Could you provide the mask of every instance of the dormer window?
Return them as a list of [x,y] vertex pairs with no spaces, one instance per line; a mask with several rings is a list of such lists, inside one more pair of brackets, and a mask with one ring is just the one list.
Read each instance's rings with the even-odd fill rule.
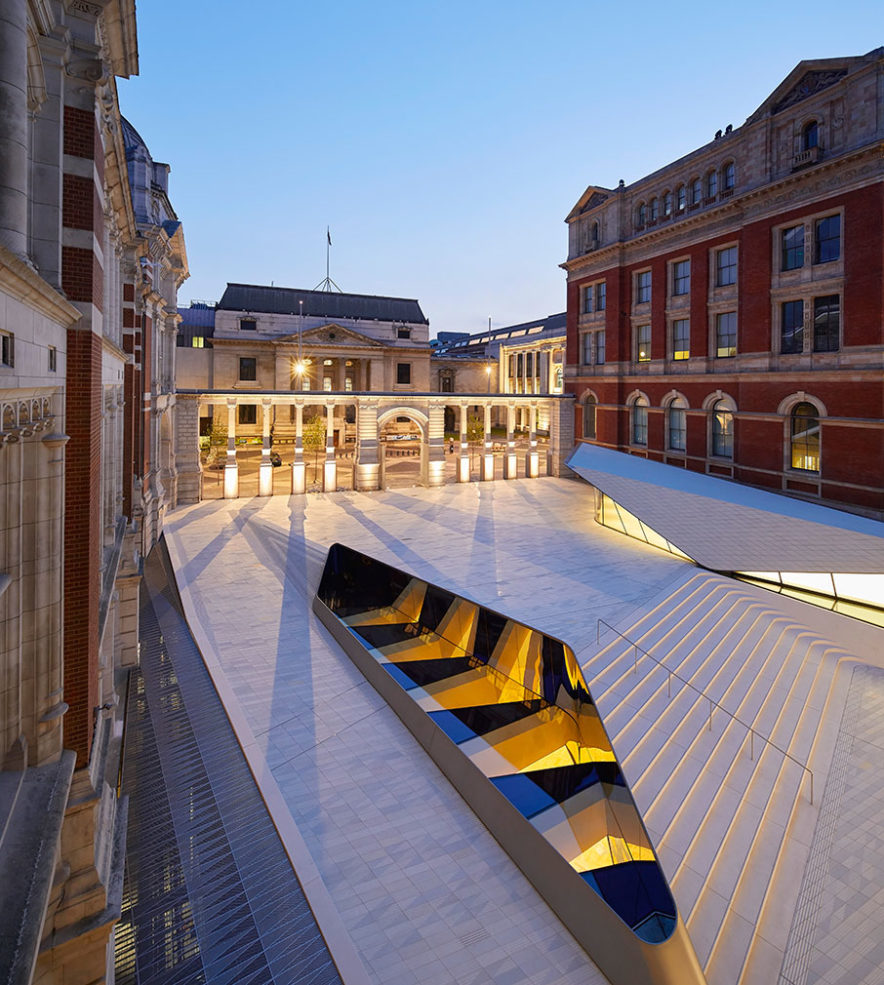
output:
[[818,146],[818,139],[819,135],[818,128],[818,124],[816,120],[812,120],[805,125],[802,131],[802,137],[801,150],[808,151]]
[[397,339],[411,339],[411,328],[403,326],[399,326],[397,329]]
[[250,318],[241,318],[239,324],[240,330],[245,331],[257,331],[257,322],[255,318],[248,317]]

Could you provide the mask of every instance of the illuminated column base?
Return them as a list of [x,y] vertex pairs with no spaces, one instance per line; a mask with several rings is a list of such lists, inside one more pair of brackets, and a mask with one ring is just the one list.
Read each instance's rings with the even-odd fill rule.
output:
[[273,489],[273,468],[271,464],[262,462],[259,469],[259,496],[268,496],[272,495]]
[[457,472],[457,481],[463,483],[470,482],[470,460],[468,455],[466,456],[461,456],[458,461]]
[[428,462],[428,471],[427,482],[429,487],[436,487],[444,484],[445,472],[445,462],[436,460]]
[[235,464],[231,465],[229,464],[224,467],[224,499],[232,499],[238,497],[238,466]]
[[356,468],[356,487],[357,491],[373,491],[380,489],[380,465],[377,463],[357,463]]
[[517,477],[517,456],[515,452],[510,452],[506,454],[504,464],[504,479],[513,479]]
[[527,453],[526,458],[526,477],[533,478],[537,478],[539,474],[539,453],[535,450]]
[[485,453],[482,458],[482,466],[481,475],[482,481],[494,480],[494,458],[493,453]]
[[292,465],[292,494],[304,494],[306,490],[306,466],[304,462],[294,462]]
[[324,492],[332,492],[336,491],[336,462],[327,460],[324,464]]

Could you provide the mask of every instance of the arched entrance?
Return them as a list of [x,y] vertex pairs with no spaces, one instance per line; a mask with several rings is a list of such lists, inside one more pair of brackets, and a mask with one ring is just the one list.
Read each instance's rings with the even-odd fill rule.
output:
[[378,417],[378,440],[381,489],[400,488],[427,484],[427,432],[428,420],[425,415],[410,408],[393,408]]

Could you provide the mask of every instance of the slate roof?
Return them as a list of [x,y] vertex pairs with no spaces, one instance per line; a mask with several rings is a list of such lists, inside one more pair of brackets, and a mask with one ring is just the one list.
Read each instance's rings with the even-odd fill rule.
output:
[[[475,333],[465,337],[458,337],[449,341],[443,341],[441,332],[434,355],[473,355],[485,353],[486,347],[511,340],[516,344],[533,340],[542,340],[565,332],[567,318],[566,311],[522,323],[496,328]],[[527,336],[528,329],[535,329],[539,327],[543,330]]]
[[179,332],[184,328],[210,328],[211,332],[198,332],[198,334],[209,336],[213,334],[215,319],[215,307],[197,303],[187,307],[178,307],[178,314],[182,316],[182,321],[179,327]]
[[308,316],[347,319],[354,319],[429,324],[417,300],[376,296],[229,283],[217,307],[226,310],[281,314],[299,314],[299,302],[303,300],[303,315]]

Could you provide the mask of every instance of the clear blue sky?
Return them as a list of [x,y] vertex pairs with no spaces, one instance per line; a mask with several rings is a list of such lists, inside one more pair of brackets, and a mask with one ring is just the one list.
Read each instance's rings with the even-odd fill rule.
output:
[[217,300],[228,281],[312,288],[325,277],[326,225],[332,230],[331,276],[344,291],[417,298],[436,331],[471,331],[523,321],[564,309],[565,216],[588,184],[629,183],[711,140],[716,129],[740,125],[801,59],[862,54],[884,43],[884,5],[878,0],[787,3],[597,3],[590,0],[449,0],[438,2],[242,0],[138,0],[140,77],[119,82],[121,110],[144,137],[155,159],[171,164],[170,198],[184,225],[191,274],[179,297]]

